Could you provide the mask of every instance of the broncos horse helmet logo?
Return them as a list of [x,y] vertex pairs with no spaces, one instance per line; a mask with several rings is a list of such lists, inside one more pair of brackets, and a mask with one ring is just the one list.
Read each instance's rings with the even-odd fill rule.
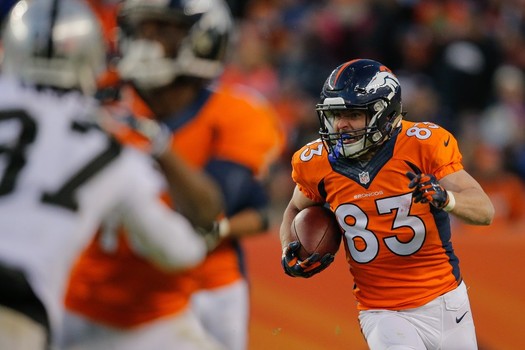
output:
[[376,74],[367,85],[364,89],[366,93],[375,93],[379,89],[383,87],[388,87],[391,91],[388,97],[390,99],[395,93],[398,88],[399,88],[400,84],[398,80],[395,75],[388,71],[381,71],[376,73]]

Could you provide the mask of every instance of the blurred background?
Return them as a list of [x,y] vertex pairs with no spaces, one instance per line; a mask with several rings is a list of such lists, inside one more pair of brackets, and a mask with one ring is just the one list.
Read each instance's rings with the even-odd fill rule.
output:
[[[268,234],[244,240],[252,295],[250,350],[283,349],[366,349],[358,324],[352,288],[353,283],[343,253],[338,254],[335,262],[328,270],[306,281],[286,277],[280,267],[280,246],[277,232],[283,210],[292,193],[290,160],[292,153],[307,142],[316,138],[319,126],[315,108],[323,82],[335,66],[355,58],[372,58],[390,67],[401,81],[403,104],[408,120],[434,122],[450,130],[458,139],[466,168],[483,186],[496,207],[496,218],[493,225],[484,228],[467,227],[455,222],[453,239],[465,280],[470,288],[470,296],[481,350],[525,350],[525,338],[521,333],[525,318],[525,253],[525,50],[525,0],[229,0],[237,27],[227,68],[222,79],[251,86],[271,102],[279,116],[287,137],[286,147],[280,159],[272,168],[267,183],[273,200],[272,227]],[[0,0],[0,15],[4,15],[16,0]],[[119,2],[115,0],[90,0],[112,6]]]
[[[466,167],[482,182],[493,183],[489,191],[497,192],[498,220],[523,220],[522,185],[525,174],[525,1],[521,0],[453,0],[327,0],[250,0],[246,1],[230,1],[238,20],[238,28],[229,66],[222,79],[244,83],[257,89],[273,103],[287,132],[287,148],[280,163],[275,166],[271,184],[278,222],[283,205],[290,196],[289,161],[292,153],[306,142],[317,137],[318,122],[314,107],[324,80],[335,66],[355,58],[371,58],[382,62],[394,71],[402,85],[403,106],[408,120],[434,122],[450,130],[459,141]],[[513,188],[507,192],[503,187]]]
[[238,30],[228,69],[223,78],[252,86],[273,103],[287,132],[287,147],[278,164],[273,168],[269,183],[274,203],[273,229],[266,235],[244,240],[252,288],[251,350],[274,349],[367,349],[359,329],[352,290],[353,283],[343,253],[339,253],[334,264],[324,272],[308,280],[293,279],[284,275],[279,264],[281,255],[277,232],[283,210],[291,195],[290,162],[292,153],[308,141],[317,138],[318,122],[314,107],[324,80],[337,65],[355,58],[371,58],[382,62],[394,71],[402,85],[403,106],[409,120],[434,122],[450,130],[458,139],[466,168],[483,186],[496,207],[496,221],[489,227],[468,227],[454,221],[453,240],[464,278],[470,289],[470,297],[478,334],[479,350],[525,350],[525,339],[521,332],[525,319],[525,278],[522,270],[525,265],[525,21],[525,0],[327,0],[260,0],[232,1],[231,5],[238,20]]

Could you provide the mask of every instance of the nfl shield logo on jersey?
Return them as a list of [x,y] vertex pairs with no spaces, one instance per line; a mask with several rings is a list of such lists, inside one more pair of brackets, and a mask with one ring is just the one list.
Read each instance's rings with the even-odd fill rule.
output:
[[370,180],[369,173],[365,171],[364,171],[359,174],[359,180],[361,184],[366,185]]

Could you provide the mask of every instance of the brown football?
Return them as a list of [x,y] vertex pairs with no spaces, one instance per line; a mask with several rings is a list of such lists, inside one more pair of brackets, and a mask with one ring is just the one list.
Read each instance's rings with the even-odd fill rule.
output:
[[327,253],[335,254],[339,249],[342,237],[342,233],[335,216],[332,211],[327,208],[320,206],[312,206],[300,211],[294,219],[291,226],[292,231],[295,235],[297,240],[301,243],[301,247],[298,252],[298,256],[300,260],[304,260],[315,252],[319,253],[321,257]]

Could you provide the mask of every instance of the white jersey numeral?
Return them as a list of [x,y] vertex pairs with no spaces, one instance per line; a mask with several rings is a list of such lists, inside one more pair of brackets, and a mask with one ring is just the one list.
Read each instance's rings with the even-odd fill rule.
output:
[[[426,232],[425,226],[422,220],[418,216],[409,215],[409,211],[412,198],[412,194],[408,193],[400,196],[380,199],[376,200],[376,207],[379,215],[385,215],[395,212],[395,216],[392,224],[392,235],[383,239],[386,246],[392,253],[402,256],[407,256],[415,253],[421,248],[425,240]],[[359,263],[368,263],[375,259],[379,252],[380,247],[378,238],[376,234],[368,229],[368,218],[366,213],[360,208],[353,204],[343,204],[337,208],[335,213],[346,238],[349,251],[353,259]],[[409,227],[413,232],[413,237],[408,241],[400,241],[394,231],[402,227]]]

